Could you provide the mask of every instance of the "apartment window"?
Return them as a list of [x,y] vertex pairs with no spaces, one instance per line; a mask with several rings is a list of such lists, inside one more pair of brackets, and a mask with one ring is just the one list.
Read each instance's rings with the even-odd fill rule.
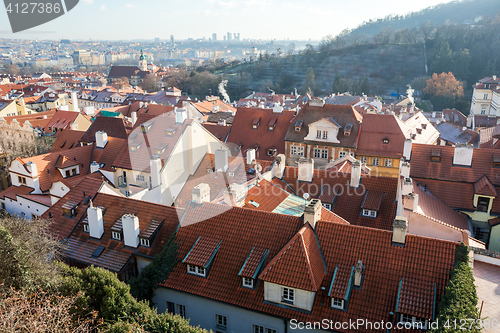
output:
[[328,133],[328,131],[323,131],[322,139],[327,139]]
[[299,156],[303,157],[304,155],[304,147],[300,146],[291,146],[290,149],[290,154],[292,155]]
[[488,99],[488,94],[484,94],[483,99],[486,99],[484,100]]
[[366,164],[367,162],[367,157],[366,156],[362,156],[360,159],[360,160],[362,164]]
[[121,234],[120,232],[112,231],[112,238],[116,240],[121,240]]
[[373,210],[363,209],[362,214],[363,216],[375,218],[377,216],[377,212]]
[[316,138],[320,139],[322,134],[320,130],[317,130],[317,134]]
[[167,301],[167,312],[173,314],[175,314],[175,303]]
[[189,265],[187,265],[187,272],[191,274],[197,275],[205,277],[206,273],[206,271],[204,267]]
[[90,232],[90,229],[88,224],[83,224],[83,231],[86,232]]
[[339,154],[339,158],[342,158],[346,156],[347,154],[347,152],[345,151],[340,151]]
[[481,110],[481,115],[485,115],[486,113],[486,109],[484,106]]
[[329,210],[331,210],[331,204],[327,203],[323,203],[322,205],[324,205],[322,206]]
[[6,209],[5,204],[4,202],[1,202],[1,209],[4,210]]
[[277,333],[277,330],[275,329],[270,328],[258,325],[253,325],[253,332],[256,333]]
[[27,184],[26,179],[26,177],[18,176],[18,182],[21,184],[27,185],[25,184]]
[[477,207],[477,211],[483,212],[487,212],[489,207],[490,199],[491,198],[483,197],[479,197],[478,200]]
[[145,180],[145,176],[140,174],[139,174],[137,175],[136,176],[136,181],[144,182]]
[[379,164],[379,158],[375,157],[374,157],[372,161],[372,165],[374,166],[378,166]]
[[227,317],[222,315],[216,314],[216,327],[219,329],[227,330]]
[[177,311],[178,315],[179,315],[184,318],[186,318],[186,310],[184,305],[177,304]]
[[322,151],[321,149],[321,158],[323,159],[327,159],[328,157],[328,151],[327,149],[323,149]]
[[321,154],[321,149],[314,149],[314,158],[320,158]]
[[253,279],[245,277],[243,277],[243,284],[242,282],[243,287],[249,288],[253,288]]
[[390,159],[385,159],[385,167],[391,167],[392,165],[392,160]]
[[75,168],[70,170],[72,171],[71,172],[73,176],[77,174],[77,169]]
[[126,190],[125,192],[125,196],[128,197],[130,196],[130,191]]
[[70,177],[70,170],[66,170],[65,173],[65,177]]
[[140,244],[141,246],[150,247],[150,243],[149,239],[145,238],[140,238]]
[[417,317],[405,314],[401,314],[400,321],[401,323],[405,323],[404,328],[409,328],[421,330],[426,330],[427,328],[427,320],[422,318]]
[[344,300],[342,299],[336,298],[332,298],[331,301],[331,307],[338,309],[344,309]]
[[294,289],[284,287],[282,290],[282,300],[283,302],[292,303],[294,302]]

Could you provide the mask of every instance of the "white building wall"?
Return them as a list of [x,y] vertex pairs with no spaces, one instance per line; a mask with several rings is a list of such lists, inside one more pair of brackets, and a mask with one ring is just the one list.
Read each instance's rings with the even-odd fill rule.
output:
[[288,306],[296,307],[307,311],[311,311],[313,306],[315,297],[315,293],[309,291],[293,288],[295,292],[294,297],[294,303],[293,305],[283,302],[281,297],[282,295],[282,290],[284,286],[268,282],[264,282],[264,300],[275,303],[284,304]]
[[44,205],[21,197],[17,196],[17,201],[9,198],[5,198],[5,202],[6,210],[9,214],[15,215],[30,220],[32,219],[32,213],[39,217],[41,215],[47,210],[49,209],[49,206]]

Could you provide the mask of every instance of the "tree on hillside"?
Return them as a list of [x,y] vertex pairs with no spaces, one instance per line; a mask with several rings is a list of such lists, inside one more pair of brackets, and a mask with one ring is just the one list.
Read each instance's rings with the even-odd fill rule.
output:
[[432,101],[435,110],[453,107],[457,100],[464,96],[464,91],[463,84],[457,80],[451,72],[438,74],[434,73],[431,78],[426,81],[426,86],[424,89],[424,94]]
[[142,89],[148,92],[156,92],[160,90],[161,86],[161,79],[155,75],[151,74],[146,74],[143,81],[139,85]]
[[340,76],[336,75],[334,79],[333,86],[332,85],[333,93],[338,94],[343,94],[341,93],[349,92],[349,86],[347,81],[344,76]]
[[112,83],[112,86],[119,90],[123,89],[128,86],[129,86],[129,79],[126,77],[121,77]]
[[419,31],[423,38],[424,43],[431,37],[432,33],[435,29],[431,22],[428,20],[423,22],[422,22],[419,27]]
[[360,87],[361,93],[368,95],[370,94],[370,83],[368,77],[368,75],[366,75],[366,76]]
[[305,77],[305,81],[304,85],[302,89],[303,94],[314,92],[315,86],[315,76],[314,71],[312,67],[309,67],[306,72]]
[[432,64],[432,70],[436,73],[449,72],[453,70],[453,56],[452,51],[448,42],[444,42],[446,43],[443,43]]
[[8,65],[5,67],[7,74],[14,75],[16,76],[20,74],[20,69],[17,65],[13,64],[14,65]]

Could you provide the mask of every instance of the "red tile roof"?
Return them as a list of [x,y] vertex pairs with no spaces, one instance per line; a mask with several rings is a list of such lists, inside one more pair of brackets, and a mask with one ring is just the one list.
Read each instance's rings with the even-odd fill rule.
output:
[[434,292],[434,283],[431,281],[422,281],[409,276],[402,278],[399,302],[399,307],[396,311],[401,313],[410,314],[420,318],[432,318],[433,314]]
[[362,209],[365,209],[378,211],[380,208],[381,203],[385,193],[380,191],[373,191],[367,190],[369,191],[366,191],[365,197],[361,206]]
[[215,254],[217,250],[220,245],[221,241],[210,237],[200,236],[197,240],[188,254],[183,260],[183,263],[202,267],[207,268],[211,260]]
[[251,278],[255,279],[260,271],[259,271],[264,263],[267,257],[269,250],[262,248],[257,247],[253,247],[243,265],[238,275],[244,277]]
[[491,182],[485,174],[484,176],[479,179],[475,184],[474,182],[474,190],[475,194],[496,197],[497,195],[497,191],[495,187]]
[[68,129],[60,131],[56,132],[56,139],[50,151],[54,152],[74,148],[78,146],[80,140],[85,133],[84,131],[80,131]]
[[204,123],[203,126],[218,139],[223,142],[225,142],[230,130],[231,130],[231,126],[226,126],[214,124],[206,123]]
[[126,139],[128,138],[128,133],[126,129],[127,122],[123,118],[103,117],[97,117],[92,124],[84,134],[81,138],[81,142],[90,143],[95,141],[95,133],[99,131],[105,131],[108,137],[112,137]]
[[[268,148],[277,149],[276,153],[279,154],[285,153],[285,144],[284,140],[291,121],[295,114],[293,111],[284,111],[280,114],[274,113],[272,109],[249,108],[240,107],[236,113],[232,125],[227,142],[236,143],[240,145],[243,152],[250,148],[257,148],[257,159],[273,161],[275,156],[267,156],[267,152]],[[272,119],[276,119],[276,123],[273,130],[268,129],[268,124]],[[252,129],[252,123],[260,119],[260,124],[257,129]]]
[[28,115],[15,116],[5,117],[4,118],[9,125],[15,118],[19,123],[20,125],[24,124],[28,120],[33,128],[45,128],[57,111],[55,110],[44,111],[44,112],[35,113]]
[[[161,286],[281,318],[295,318],[299,321],[320,321],[324,318],[341,322],[362,318],[373,321],[391,321],[389,312],[395,311],[401,278],[413,278],[425,285],[436,283],[438,303],[449,279],[449,272],[453,266],[457,243],[411,235],[407,235],[405,247],[391,245],[392,232],[356,226],[319,221],[316,227],[317,242],[310,226],[303,229],[303,223],[301,218],[233,207],[229,210],[214,204],[205,203],[187,210],[177,235],[179,242],[179,257],[185,257],[198,237],[203,236],[221,240],[221,245],[206,277],[187,274],[186,265],[179,262]],[[291,263],[285,272],[282,268],[276,278],[283,286],[319,283],[326,289],[319,288],[311,313],[298,310],[264,301],[264,283],[257,283],[255,289],[244,288],[239,273],[253,248],[269,249],[268,261],[274,263],[268,274],[280,265],[279,255],[285,247],[293,246],[293,255],[283,253],[282,260]],[[329,307],[329,300],[325,302],[335,269],[346,270],[346,274],[339,272],[339,276],[346,275],[359,259],[365,267],[362,289],[352,289],[347,311],[340,311]],[[301,267],[308,267],[303,250],[306,243],[313,247],[316,241],[318,245],[317,249],[323,254],[327,273],[321,278],[319,259],[316,250],[309,252],[315,259],[310,261],[313,274]],[[408,295],[418,292],[423,288],[408,281]],[[417,316],[419,312],[417,308],[408,314]],[[297,279],[295,272],[300,272],[302,279]],[[202,216],[213,216],[201,221]],[[310,237],[302,242],[299,237]],[[339,292],[342,287],[339,278]],[[296,241],[289,244],[291,238]]]
[[77,117],[80,113],[79,112],[58,110],[47,125],[46,125],[44,130],[48,132],[49,128],[56,129],[54,128],[61,129],[69,129],[71,124],[75,121]]
[[[365,114],[363,120],[363,122],[361,126],[359,140],[356,153],[360,155],[372,155],[379,156],[400,158],[403,156],[404,144],[406,138],[402,129],[401,121],[393,115],[379,114]],[[384,138],[389,140],[387,144],[383,143]]]
[[[298,181],[298,168],[286,166],[283,180],[286,182],[286,186],[292,189],[293,193],[301,197],[307,192],[311,198],[319,198],[322,202],[331,204],[333,212],[352,224],[388,230],[392,230],[392,226],[396,211],[397,205],[396,201],[397,185],[398,181],[397,178],[364,176],[361,179],[361,184],[358,189],[354,189],[349,186],[350,182],[350,174],[331,172],[323,170],[315,169],[313,178],[311,183]],[[362,204],[365,197],[366,191],[372,191],[376,193],[385,193],[382,199],[379,211],[376,218],[361,216]]]
[[326,274],[326,266],[323,261],[321,251],[312,227],[308,223],[297,232],[297,233],[274,257],[267,265],[259,276],[259,279],[269,282],[309,291],[318,291]]
[[23,195],[28,194],[33,191],[33,188],[28,187],[24,185],[22,185],[17,187],[15,186],[11,186],[1,192],[0,193],[0,199],[3,199],[8,198],[13,200],[17,200],[17,195]]

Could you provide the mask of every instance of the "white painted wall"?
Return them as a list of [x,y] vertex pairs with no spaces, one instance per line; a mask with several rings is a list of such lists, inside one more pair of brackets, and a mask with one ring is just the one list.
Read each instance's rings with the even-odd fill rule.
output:
[[315,297],[315,293],[309,291],[293,288],[291,288],[295,290],[294,300],[294,304],[292,305],[288,303],[282,302],[281,298],[282,292],[282,288],[287,286],[284,286],[268,282],[264,282],[264,299],[270,302],[284,304],[290,306],[296,307],[307,311],[311,311],[313,306]]
[[52,205],[54,204],[61,198],[69,192],[70,188],[68,187],[63,183],[59,181],[60,182],[53,183],[49,191],[51,198]]
[[33,214],[40,216],[51,207],[17,196],[17,201],[9,198],[5,198],[6,211],[11,214],[31,220]]

